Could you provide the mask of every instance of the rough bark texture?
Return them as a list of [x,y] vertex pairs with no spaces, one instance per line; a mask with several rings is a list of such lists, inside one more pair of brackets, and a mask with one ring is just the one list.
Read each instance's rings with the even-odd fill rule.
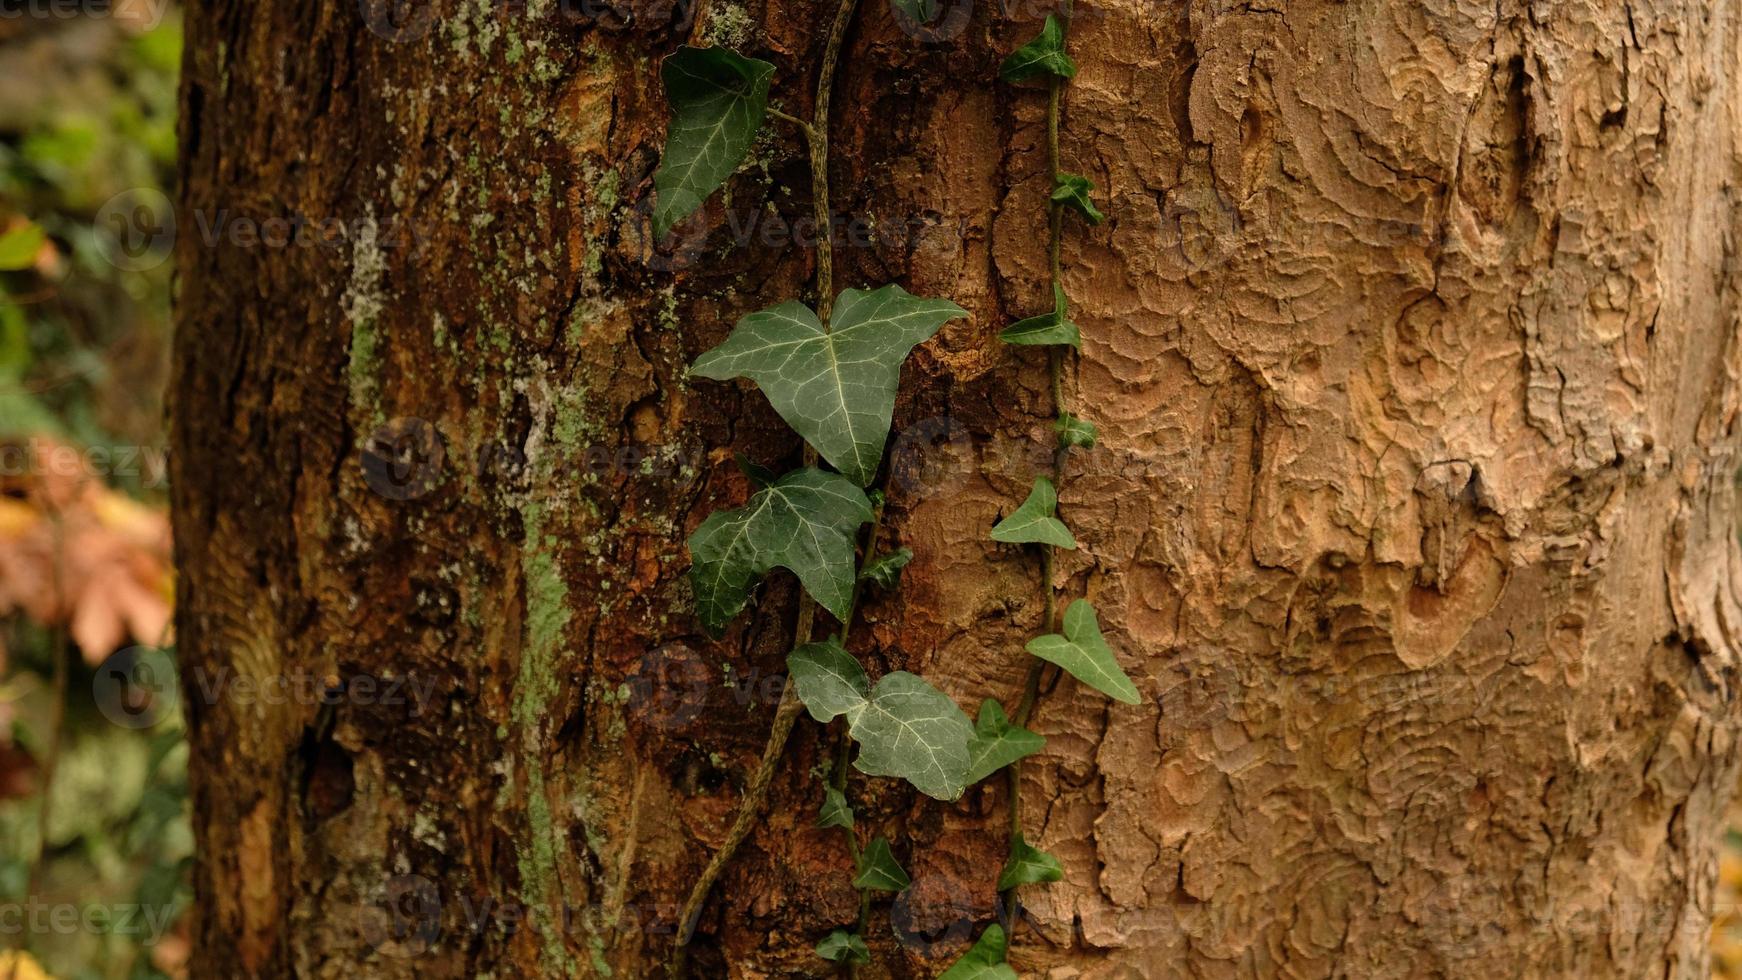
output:
[[[1147,702],[1131,709],[1064,682],[1036,713],[1050,748],[1024,770],[1029,838],[1063,859],[1065,881],[1033,890],[1011,957],[1025,975],[1052,977],[1702,977],[1720,816],[1737,773],[1738,604],[1734,495],[1742,349],[1738,345],[1739,12],[1733,0],[1097,2],[1079,7],[1064,130],[1066,166],[1097,181],[1111,221],[1069,237],[1064,266],[1086,342],[1066,389],[1104,439],[1069,463],[1060,509],[1084,547],[1060,565],[1061,586],[1091,597]],[[664,6],[440,5],[396,43],[373,4],[204,1],[189,12],[174,423],[180,637],[195,752],[199,976],[650,976],[666,955],[677,902],[723,832],[771,720],[796,597],[782,576],[725,643],[705,642],[686,609],[684,533],[747,492],[729,452],[789,464],[800,447],[754,391],[684,379],[682,366],[745,312],[805,292],[810,259],[767,221],[810,213],[802,147],[779,127],[673,254],[644,241],[663,116],[657,59],[689,35],[687,17]],[[839,252],[839,286],[895,281],[971,309],[916,359],[905,380],[890,488],[893,533],[917,553],[900,594],[872,601],[855,644],[879,666],[920,670],[967,704],[1014,694],[1039,617],[1037,562],[984,537],[1046,462],[1045,363],[995,341],[1000,326],[1044,303],[1043,97],[994,84],[996,60],[1031,33],[1039,12],[956,2],[937,38],[908,37],[879,0],[865,0],[836,97],[836,209],[877,229]],[[698,976],[820,976],[810,945],[856,909],[838,836],[809,828],[829,743],[801,723],[765,819],[715,892],[695,952]],[[874,975],[931,976],[991,915],[1005,804],[1000,780],[949,806],[855,779],[863,824],[894,836],[916,886],[873,916]],[[830,4],[715,0],[706,32],[777,63],[776,98],[803,112]],[[207,247],[194,217],[338,219],[351,234],[322,247]],[[344,690],[334,706],[201,696],[197,679],[319,678]],[[397,705],[367,685],[408,679]],[[407,240],[369,245],[364,226]]]

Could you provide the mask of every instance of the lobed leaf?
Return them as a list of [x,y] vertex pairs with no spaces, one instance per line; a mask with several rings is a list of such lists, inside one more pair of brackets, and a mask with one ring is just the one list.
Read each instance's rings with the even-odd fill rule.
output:
[[764,120],[773,65],[761,60],[746,58],[726,48],[683,46],[665,59],[661,71],[671,115],[664,152],[654,178],[656,202],[653,214],[654,237],[662,239],[675,224],[696,210],[741,164]]
[[897,585],[902,569],[912,561],[913,553],[910,548],[903,547],[880,556],[866,565],[859,575],[861,579],[872,583],[885,590],[893,589]]
[[803,646],[787,655],[788,669],[799,697],[814,720],[825,724],[842,714],[862,707],[870,696],[871,687],[862,665],[833,637],[824,641]]
[[726,341],[697,359],[691,372],[716,381],[744,377],[756,383],[782,418],[838,470],[863,487],[872,481],[880,464],[891,421],[901,365],[913,348],[933,336],[944,323],[966,313],[953,302],[916,298],[894,284],[869,291],[847,289],[839,295],[827,330],[811,309],[793,300],[746,316],[737,323]]
[[854,766],[868,775],[902,777],[928,796],[943,800],[956,800],[968,786],[969,743],[974,733],[970,722],[953,700],[918,676],[900,671],[883,676],[864,705],[847,711],[851,735],[861,746]]
[[1000,543],[1019,544],[1031,543],[1044,544],[1067,549],[1075,549],[1077,544],[1067,527],[1054,516],[1057,502],[1056,490],[1050,480],[1040,476],[1035,481],[1030,494],[1021,506],[994,527],[990,533],[991,539]]
[[899,892],[911,885],[911,880],[894,856],[886,839],[880,836],[872,841],[861,854],[858,869],[853,881],[855,887],[862,890],[873,890],[889,892]]
[[851,829],[854,824],[854,813],[843,792],[829,786],[825,791],[825,799],[820,809],[816,826],[824,828],[837,827]]
[[816,946],[815,951],[820,958],[835,962],[850,962],[868,965],[871,959],[869,949],[861,936],[843,929],[835,929]]
[[934,798],[953,800],[968,786],[969,744],[975,731],[953,700],[918,676],[904,672],[891,672],[871,687],[859,662],[834,638],[802,647],[788,655],[788,668],[800,699],[814,720],[824,724],[844,714],[851,737],[861,746],[855,766],[868,775],[900,777]]
[[1068,300],[1062,287],[1055,282],[1053,289],[1055,301],[1054,309],[1047,313],[1019,320],[1001,332],[1000,337],[1003,341],[1014,345],[1035,346],[1066,345],[1080,349],[1081,337],[1079,328],[1068,319]]
[[1099,433],[1093,423],[1069,413],[1061,413],[1054,426],[1060,448],[1094,448]]
[[1019,980],[1018,974],[1006,963],[1007,941],[1003,928],[994,923],[987,927],[971,949],[939,976],[938,980]]
[[1054,188],[1051,194],[1051,200],[1077,212],[1093,226],[1105,220],[1105,216],[1092,202],[1090,195],[1094,185],[1091,181],[1079,175],[1067,173],[1056,173],[1054,177]]
[[1020,885],[1059,881],[1063,876],[1062,866],[1055,857],[1028,844],[1019,832],[1011,841],[1011,854],[999,877],[997,888],[1001,892]]
[[1139,691],[1120,667],[1102,635],[1094,607],[1086,600],[1078,599],[1069,606],[1064,617],[1064,635],[1050,634],[1033,639],[1026,647],[1030,653],[1057,665],[1082,682],[1124,703],[1135,704],[1140,702]]
[[691,578],[698,615],[705,629],[716,637],[746,605],[751,584],[777,566],[793,570],[807,591],[837,618],[845,616],[854,580],[856,530],[874,516],[862,489],[841,476],[809,467],[791,473],[753,495],[744,507],[711,514],[688,540],[692,558]]
[[1018,83],[1043,75],[1050,75],[1065,79],[1073,78],[1077,72],[1076,64],[1065,51],[1065,35],[1062,23],[1056,16],[1048,14],[1039,34],[1005,59],[1000,66],[999,75],[1005,82]]
[[982,704],[975,722],[975,734],[969,745],[970,761],[967,780],[970,785],[977,783],[1006,766],[1041,750],[1045,742],[1043,737],[1020,726],[1010,723],[998,701],[987,698]]

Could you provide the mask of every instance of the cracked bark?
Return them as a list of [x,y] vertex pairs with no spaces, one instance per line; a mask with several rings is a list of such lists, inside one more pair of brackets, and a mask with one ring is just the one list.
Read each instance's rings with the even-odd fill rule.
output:
[[[1095,179],[1110,222],[1067,237],[1064,272],[1085,341],[1068,400],[1101,428],[1102,446],[1071,458],[1060,510],[1085,547],[1057,564],[1068,591],[1092,597],[1146,704],[1127,709],[1064,682],[1034,719],[1050,747],[1023,768],[1029,839],[1062,859],[1065,881],[1030,891],[1012,959],[1025,974],[1052,977],[1703,977],[1716,845],[1737,766],[1738,557],[1733,538],[1738,405],[1738,11],[1735,3],[1108,3],[1077,10],[1063,133],[1066,168]],[[174,436],[183,679],[309,677],[347,690],[335,706],[190,696],[201,976],[645,976],[666,955],[677,902],[725,828],[771,718],[795,595],[781,576],[725,643],[705,643],[685,610],[683,536],[709,511],[747,493],[729,452],[790,465],[800,448],[754,391],[686,382],[682,366],[744,313],[803,292],[810,260],[779,231],[810,213],[803,148],[777,132],[675,252],[648,250],[643,236],[663,123],[656,60],[688,35],[670,7],[438,7],[428,32],[394,43],[364,26],[364,4],[263,5],[214,0],[189,11]],[[1000,326],[1045,304],[1044,97],[993,84],[997,62],[1034,24],[977,6],[952,36],[921,44],[869,3],[850,34],[833,135],[838,208],[876,231],[837,250],[841,286],[895,281],[970,309],[909,367],[893,443],[890,533],[916,552],[900,594],[871,601],[855,644],[880,667],[920,670],[968,705],[1015,692],[1039,612],[1036,562],[984,538],[1048,459],[1045,360],[997,344]],[[817,975],[810,945],[857,913],[838,838],[809,827],[827,744],[808,723],[795,736],[768,816],[717,887],[694,951],[699,976]],[[874,975],[931,976],[990,917],[1003,845],[1001,779],[949,807],[856,779],[865,822],[900,840],[915,887],[873,915]],[[741,49],[777,63],[776,96],[801,112],[829,9],[775,0],[709,14],[716,31],[748,23]],[[345,234],[313,248],[206,248],[194,212],[341,221]],[[415,232],[400,248],[358,242],[367,223]]]

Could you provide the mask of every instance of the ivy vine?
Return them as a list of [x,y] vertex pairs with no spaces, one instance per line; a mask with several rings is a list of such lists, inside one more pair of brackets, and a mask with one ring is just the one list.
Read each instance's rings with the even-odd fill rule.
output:
[[[857,922],[830,932],[816,947],[817,955],[852,970],[871,960],[865,933],[872,893],[903,891],[911,882],[885,837],[862,844],[847,791],[848,764],[867,775],[903,778],[926,796],[957,800],[968,786],[1007,768],[1010,782],[1010,852],[997,882],[1014,922],[1016,888],[1061,878],[1060,862],[1023,839],[1017,766],[1045,742],[1025,727],[1040,695],[1042,670],[1049,664],[1120,700],[1135,703],[1138,692],[1118,666],[1087,600],[1077,599],[1057,622],[1052,552],[1077,546],[1056,512],[1064,452],[1094,446],[1095,427],[1064,410],[1063,353],[1080,345],[1059,269],[1064,212],[1100,222],[1087,179],[1060,171],[1058,143],[1060,89],[1077,71],[1066,50],[1069,2],[1034,39],[1006,59],[999,74],[1010,83],[1044,78],[1048,92],[1048,160],[1053,186],[1049,206],[1052,310],[1015,322],[1000,335],[1011,345],[1043,346],[1048,352],[1059,448],[1050,475],[1037,476],[1027,499],[990,531],[995,542],[1040,549],[1046,634],[1034,639],[1022,696],[1012,713],[988,698],[972,723],[951,698],[917,675],[897,670],[874,679],[847,646],[863,587],[895,588],[912,552],[904,547],[880,552],[884,494],[874,487],[882,470],[901,367],[912,351],[965,311],[950,301],[912,296],[896,284],[834,292],[832,242],[825,231],[816,242],[815,303],[790,300],[741,317],[723,343],[700,356],[689,369],[697,378],[751,382],[805,442],[803,466],[783,475],[739,458],[753,491],[744,506],[712,513],[689,538],[697,616],[716,637],[747,607],[755,583],[775,568],[789,569],[802,586],[787,679],[766,746],[724,842],[697,880],[681,912],[672,973],[683,975],[687,949],[708,892],[757,819],[790,731],[802,712],[824,725],[842,722],[832,773],[822,789],[817,826],[842,830],[861,900]],[[808,149],[817,229],[831,229],[828,172],[829,105],[835,71],[858,0],[841,0],[826,41],[808,121],[768,106],[774,65],[722,47],[684,46],[665,59],[661,71],[671,114],[663,157],[655,176],[654,232],[660,237],[699,208],[738,169],[769,115],[797,127]],[[942,975],[950,980],[1016,976],[1005,960],[1008,935],[995,923]],[[814,637],[818,606],[839,623],[833,636]]]

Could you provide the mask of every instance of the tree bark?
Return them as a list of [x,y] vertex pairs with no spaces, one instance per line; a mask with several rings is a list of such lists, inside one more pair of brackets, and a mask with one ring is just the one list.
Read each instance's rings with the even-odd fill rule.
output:
[[[1023,767],[1027,838],[1064,862],[1064,881],[1031,889],[1010,957],[1024,977],[1703,977],[1721,817],[1738,772],[1735,474],[1742,351],[1738,343],[1738,9],[1732,0],[1530,3],[1107,1],[1078,8],[1063,131],[1066,168],[1095,180],[1108,223],[1069,231],[1063,266],[1084,340],[1066,400],[1101,429],[1100,447],[1069,459],[1060,507],[1083,547],[1059,562],[1060,587],[1092,598],[1145,703],[1118,706],[1066,679],[1034,715],[1049,747]],[[442,3],[435,8],[200,0],[188,13],[173,421],[179,643],[193,751],[199,977],[653,976],[668,958],[678,903],[726,829],[774,714],[797,596],[781,574],[724,642],[706,642],[687,608],[685,534],[748,492],[730,453],[794,465],[800,446],[754,389],[686,380],[683,366],[745,313],[808,292],[811,254],[782,230],[811,213],[802,144],[772,121],[750,163],[672,247],[650,247],[646,231],[664,116],[657,60],[692,35],[692,16],[668,5]],[[871,599],[853,645],[877,666],[921,671],[967,706],[1016,694],[1040,619],[1039,562],[985,538],[1045,465],[1051,438],[1044,358],[997,342],[999,328],[1045,306],[1044,95],[995,83],[997,60],[1031,34],[1039,11],[946,1],[937,30],[916,38],[869,0],[850,31],[832,128],[840,287],[894,282],[970,309],[909,364],[888,483],[891,536],[916,552],[899,592]],[[857,911],[839,835],[810,827],[834,737],[803,721],[788,748],[766,816],[714,891],[692,954],[696,977],[826,976],[810,946]],[[873,976],[931,977],[991,919],[1007,803],[996,779],[949,806],[855,777],[862,827],[890,835],[915,885],[872,915]],[[803,114],[832,4],[715,0],[698,32],[776,63],[776,103]],[[279,246],[222,232],[275,217],[308,222],[300,242]]]

